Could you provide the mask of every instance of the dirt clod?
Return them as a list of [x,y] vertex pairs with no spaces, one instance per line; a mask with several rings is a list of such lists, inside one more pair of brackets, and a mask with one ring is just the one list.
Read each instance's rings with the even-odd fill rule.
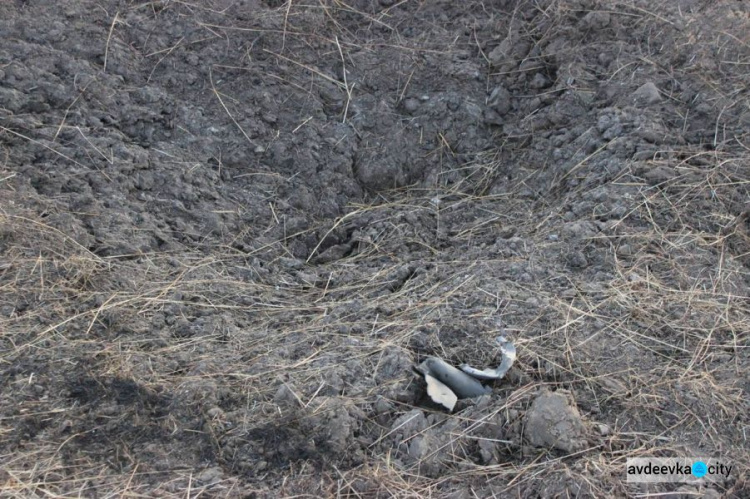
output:
[[657,86],[652,82],[647,82],[638,88],[633,94],[634,99],[637,104],[646,105],[655,104],[661,100],[661,95]]
[[561,391],[556,392],[543,392],[536,397],[525,417],[524,437],[533,445],[537,447],[558,449],[568,453],[576,452],[586,447],[586,427],[577,408],[572,404],[569,396]]

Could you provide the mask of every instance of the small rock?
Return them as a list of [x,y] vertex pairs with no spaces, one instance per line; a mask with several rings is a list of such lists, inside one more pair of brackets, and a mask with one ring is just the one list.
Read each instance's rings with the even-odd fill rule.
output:
[[223,470],[219,467],[213,467],[205,470],[196,475],[195,479],[203,484],[213,484],[221,480],[223,476]]
[[574,268],[584,268],[589,265],[587,259],[582,251],[573,251],[568,254],[566,258],[569,265]]
[[524,437],[535,447],[546,448],[554,448],[570,453],[583,449],[586,445],[585,433],[586,429],[579,412],[576,407],[572,405],[566,393],[562,391],[552,392],[545,391],[536,397],[525,417]]
[[491,108],[501,116],[503,116],[511,110],[511,99],[512,97],[509,91],[501,85],[495,88],[490,95],[488,103]]
[[[304,260],[296,258],[282,257],[277,260],[280,265],[288,269],[293,270],[297,270],[302,269],[305,265]],[[299,277],[300,272],[296,275]],[[311,282],[315,282],[314,280]]]
[[496,65],[506,62],[512,58],[512,49],[513,41],[510,37],[505,39],[497,46],[490,51],[488,55],[488,58],[491,64]]
[[220,408],[216,406],[210,408],[206,413],[209,417],[214,418],[220,418],[224,416],[224,411]]
[[383,397],[379,396],[375,402],[373,408],[376,414],[381,414],[388,413],[392,412],[394,408],[393,404]]
[[416,460],[420,460],[429,454],[430,450],[430,433],[423,435],[419,435],[413,438],[409,446],[409,456]]
[[601,423],[597,425],[597,428],[601,436],[608,436],[611,432],[611,428],[606,424]]
[[633,247],[629,244],[625,243],[617,248],[616,253],[617,251],[617,255],[623,257],[632,256],[634,253]]
[[501,115],[494,110],[490,108],[485,110],[483,114],[483,118],[484,122],[490,125],[502,126],[505,122]]
[[549,87],[551,84],[550,80],[546,76],[541,73],[536,73],[529,85],[532,89],[543,89]]
[[411,98],[407,98],[403,103],[404,108],[407,112],[412,113],[414,113],[419,107],[419,101],[415,99]]
[[647,82],[637,89],[633,94],[633,98],[636,104],[641,105],[650,105],[661,101],[661,96],[658,87],[652,82]]

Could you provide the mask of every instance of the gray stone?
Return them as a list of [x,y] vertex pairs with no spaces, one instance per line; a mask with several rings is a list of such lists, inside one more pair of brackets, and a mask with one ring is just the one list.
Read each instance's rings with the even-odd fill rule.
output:
[[657,103],[661,101],[661,96],[658,87],[652,82],[647,82],[637,89],[633,94],[633,98],[636,104],[641,105],[649,105]]
[[509,91],[503,86],[499,85],[494,89],[490,95],[488,103],[491,108],[501,116],[503,116],[511,110],[511,99],[512,97]]
[[223,476],[223,470],[219,467],[213,467],[205,470],[196,475],[195,479],[199,482],[206,485],[215,483],[221,480]]
[[414,113],[419,107],[419,102],[417,99],[409,98],[403,102],[404,109],[408,112],[410,113]]
[[431,447],[430,444],[431,440],[429,432],[424,435],[419,435],[413,438],[409,446],[409,456],[415,460],[420,460],[427,456],[430,452]]
[[550,80],[542,73],[536,73],[529,85],[532,89],[543,89],[549,87],[551,84]]
[[566,258],[569,265],[574,268],[584,268],[588,265],[588,261],[583,252],[579,251],[571,251]]

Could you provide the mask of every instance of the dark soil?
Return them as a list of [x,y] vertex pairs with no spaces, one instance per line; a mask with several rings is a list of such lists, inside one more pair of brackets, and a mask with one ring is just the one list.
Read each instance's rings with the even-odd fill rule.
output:
[[[322,0],[308,3],[252,0],[58,1],[8,0],[0,9],[0,497],[301,497],[617,497],[673,493],[670,497],[749,497],[750,377],[750,3],[733,0],[499,0],[492,2]],[[430,402],[411,367],[429,355],[482,367],[496,362],[493,340],[501,329],[519,349],[518,363],[489,396],[461,402],[451,415]],[[643,457],[721,456],[736,465],[736,474],[717,484],[636,486],[625,482],[625,460]],[[564,422],[546,432],[545,424],[557,410]]]

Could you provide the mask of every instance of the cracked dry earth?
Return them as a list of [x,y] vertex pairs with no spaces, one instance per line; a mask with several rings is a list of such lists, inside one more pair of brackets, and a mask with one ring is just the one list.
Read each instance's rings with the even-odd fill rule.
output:
[[[0,497],[647,497],[748,497],[750,273],[750,4],[733,0],[508,0],[459,2],[404,0],[6,1],[0,6]],[[452,413],[431,402],[412,367],[430,355],[475,366],[497,365],[494,338],[502,331],[518,347],[518,362],[487,396],[460,401]],[[708,456],[730,460],[738,471],[725,479],[697,484],[636,485],[625,482],[626,458]]]

